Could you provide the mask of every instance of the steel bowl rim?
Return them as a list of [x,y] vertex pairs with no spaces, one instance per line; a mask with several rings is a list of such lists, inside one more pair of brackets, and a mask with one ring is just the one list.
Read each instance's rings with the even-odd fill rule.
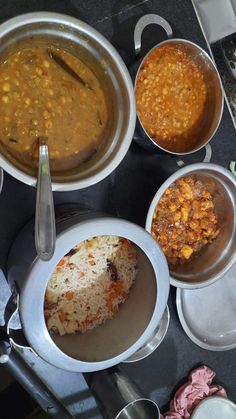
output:
[[210,62],[216,75],[217,79],[219,83],[221,95],[221,103],[220,112],[217,123],[215,129],[209,138],[205,142],[205,143],[196,148],[192,151],[182,152],[174,152],[164,148],[155,142],[152,138],[147,132],[137,112],[137,117],[142,128],[145,134],[152,143],[158,148],[166,152],[167,153],[179,156],[180,155],[187,155],[195,153],[203,148],[209,143],[216,133],[219,127],[222,118],[224,106],[224,96],[222,84],[218,71],[214,62],[208,53],[201,47],[192,41],[180,38],[170,38],[159,43],[152,47],[150,51],[143,57],[136,73],[134,86],[135,96],[136,99],[136,85],[139,73],[144,63],[150,54],[156,49],[166,44],[171,43],[177,42],[194,46],[198,51],[199,53],[203,54],[206,59]]
[[156,402],[149,398],[145,397],[139,397],[136,399],[131,401],[125,406],[123,408],[116,416],[114,419],[120,419],[123,412],[130,406],[134,405],[138,402],[145,401],[145,402],[149,402],[157,408],[158,418],[155,419],[159,419],[160,417],[160,411],[159,407]]
[[[160,187],[155,194],[149,206],[147,214],[145,228],[150,234],[153,216],[156,206],[166,189],[179,178],[189,173],[204,170],[214,171],[223,175],[229,179],[233,184],[236,190],[236,177],[227,169],[219,165],[211,163],[193,163],[195,164],[188,165],[178,170],[169,177],[166,180]],[[236,253],[227,264],[224,268],[223,268],[209,280],[205,280],[200,282],[193,283],[180,280],[176,279],[170,274],[170,284],[178,288],[191,289],[195,289],[202,288],[206,287],[220,279],[232,266],[236,260]]]
[[[119,72],[125,87],[129,104],[129,122],[123,139],[114,157],[107,162],[106,166],[101,169],[96,173],[82,179],[64,182],[52,182],[52,187],[53,191],[71,191],[87,187],[99,182],[115,170],[125,156],[130,146],[135,128],[136,118],[136,105],[133,84],[128,70],[118,52],[108,40],[98,31],[91,26],[81,20],[65,14],[41,11],[23,14],[14,17],[4,22],[0,25],[0,36],[1,38],[16,29],[32,23],[49,22],[56,23],[68,26],[69,25],[86,34],[100,43],[101,47],[109,54]],[[6,158],[0,153],[0,166],[17,179],[30,186],[36,186],[37,178],[28,174],[16,167]]]

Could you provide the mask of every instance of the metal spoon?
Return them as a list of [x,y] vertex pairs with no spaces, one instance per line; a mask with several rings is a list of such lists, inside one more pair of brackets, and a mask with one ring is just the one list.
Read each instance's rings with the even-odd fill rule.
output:
[[53,197],[50,172],[47,139],[39,139],[39,158],[38,171],[37,192],[36,203],[35,226],[35,243],[38,257],[43,260],[46,261],[50,260],[54,253],[55,247],[56,232],[55,223],[55,215]]

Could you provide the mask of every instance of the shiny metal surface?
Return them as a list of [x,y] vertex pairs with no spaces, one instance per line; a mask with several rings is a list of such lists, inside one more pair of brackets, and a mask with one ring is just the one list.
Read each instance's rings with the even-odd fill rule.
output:
[[211,396],[201,401],[198,405],[194,410],[191,416],[191,419],[236,419],[236,405],[231,401],[223,397],[217,396]]
[[126,363],[130,363],[139,361],[145,358],[151,354],[156,350],[163,340],[169,327],[170,315],[168,306],[166,306],[166,308],[161,320],[157,328],[150,339],[137,351],[130,357],[124,361],[122,362]]
[[117,415],[115,419],[151,419],[149,418],[155,419],[159,419],[160,415],[158,407],[155,402],[154,402],[150,399],[141,398],[139,399],[134,401],[130,403],[122,409],[122,411]]
[[[146,135],[157,148],[175,155],[185,155],[190,154],[199,150],[207,144],[212,138],[217,130],[220,123],[223,111],[224,102],[223,91],[219,75],[214,63],[206,51],[196,44],[187,40],[174,38],[159,43],[152,48],[145,56],[141,62],[138,69],[135,80],[135,89],[140,70],[146,60],[153,51],[161,46],[170,44],[178,49],[183,50],[196,63],[203,73],[207,91],[207,102],[205,109],[204,120],[201,122],[202,128],[197,142],[190,150],[177,152],[170,149],[166,149],[155,142],[147,132],[138,115],[138,120]],[[160,16],[154,14],[144,16],[137,22],[134,33],[135,52],[140,53],[141,49],[141,37],[143,29],[150,24],[156,24],[162,26],[165,30],[168,37],[171,36],[171,28],[167,21]]]
[[88,377],[87,381],[92,391],[98,400],[102,412],[105,419],[160,419],[160,414],[159,409],[156,403],[153,401],[144,397],[143,396],[140,389],[123,373],[118,369],[113,368],[106,371],[102,371],[90,374]]
[[[86,62],[95,73],[104,92],[109,112],[107,129],[104,133],[104,145],[89,161],[79,165],[78,170],[62,174],[53,174],[52,179],[53,190],[62,191],[70,191],[87,187],[100,181],[112,172],[118,165],[125,155],[131,143],[136,121],[136,109],[133,85],[127,69],[119,54],[106,38],[93,28],[85,23],[70,16],[47,12],[38,12],[18,16],[0,25],[0,36],[1,40],[0,51],[0,59],[5,59],[10,52],[18,48],[37,43],[65,48],[73,54]],[[0,154],[0,166],[17,179],[29,185],[36,186],[36,177],[17,161],[10,160],[6,155]]]
[[168,38],[172,36],[173,34],[172,28],[166,20],[160,16],[155,14],[148,14],[141,17],[136,24],[134,34],[134,41],[135,53],[136,55],[140,54],[141,50],[141,42],[142,34],[144,29],[151,24],[156,24],[160,26],[164,29],[166,33]]
[[47,144],[40,144],[39,147],[38,180],[37,183],[36,208],[35,217],[35,242],[37,254],[40,259],[47,261],[51,259],[55,250],[56,233],[55,218],[55,214],[53,198],[51,179]]
[[236,313],[235,309],[236,293],[235,283],[236,271],[236,264],[234,264],[228,272],[217,282],[205,288],[196,290],[188,290],[178,289],[176,298],[177,310],[181,324],[185,332],[194,343],[203,348],[214,351],[224,351],[236,348]]
[[225,0],[222,4],[222,0],[192,0],[193,6],[203,32],[209,45],[214,43],[227,37],[232,34],[236,31],[236,0]]
[[180,177],[190,175],[197,179],[201,180],[212,195],[220,229],[220,233],[214,241],[199,253],[199,255],[183,265],[176,266],[175,270],[171,270],[170,283],[176,287],[185,288],[199,288],[207,286],[213,283],[222,277],[230,268],[236,260],[236,178],[226,169],[218,165],[203,163],[197,163],[182,168],[167,179],[158,190],[152,201],[147,215],[146,226],[147,231],[151,231],[152,220],[155,209],[161,197],[167,188]]

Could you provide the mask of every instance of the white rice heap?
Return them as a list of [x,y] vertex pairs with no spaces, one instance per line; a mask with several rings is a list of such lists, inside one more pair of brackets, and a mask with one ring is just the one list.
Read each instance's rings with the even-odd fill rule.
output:
[[117,236],[99,236],[85,241],[73,248],[58,264],[50,278],[47,288],[45,298],[45,314],[48,330],[61,335],[78,332],[85,332],[103,323],[108,319],[112,318],[119,308],[119,304],[123,303],[127,299],[131,287],[135,279],[137,271],[137,255],[135,245],[126,239],[121,238]]

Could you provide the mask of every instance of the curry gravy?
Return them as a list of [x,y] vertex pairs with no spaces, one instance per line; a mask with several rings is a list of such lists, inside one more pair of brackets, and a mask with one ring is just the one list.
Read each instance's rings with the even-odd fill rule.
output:
[[[27,49],[23,49],[11,55],[5,62],[0,65],[0,143],[2,153],[18,162],[22,166],[35,173],[38,165],[38,138],[46,138],[48,143],[51,171],[58,172],[73,169],[80,163],[90,158],[101,146],[107,122],[107,108],[104,95],[99,82],[92,70],[83,62],[68,52],[57,48],[41,46],[37,46]],[[75,73],[79,76],[78,80],[70,73]],[[64,66],[59,64],[64,62]]]
[[136,93],[137,109],[139,117],[144,127],[151,138],[158,144],[166,150],[179,153],[190,151],[197,145],[203,124],[207,99],[207,88],[202,70],[188,54],[187,52],[173,45],[166,44],[153,50],[144,62],[138,75],[136,86]]

